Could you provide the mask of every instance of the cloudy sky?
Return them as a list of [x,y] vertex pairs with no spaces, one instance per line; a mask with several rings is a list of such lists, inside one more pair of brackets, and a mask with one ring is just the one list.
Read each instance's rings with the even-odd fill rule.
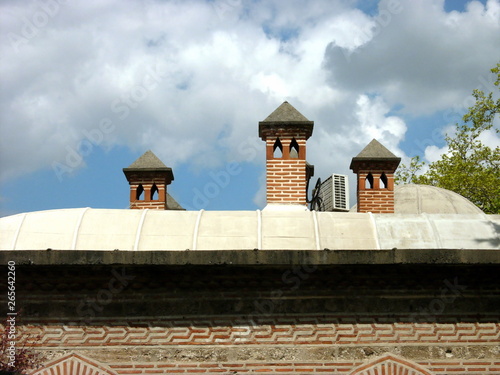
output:
[[[470,94],[475,87],[492,92],[493,78],[489,71],[500,59],[500,0],[474,1],[444,0],[210,0],[42,0],[30,1],[4,0],[0,2],[1,47],[0,74],[0,216],[35,210],[71,207],[128,208],[128,183],[121,171],[149,148],[173,170],[175,179],[168,191],[187,209],[261,209],[264,204],[265,144],[258,138],[258,124],[286,99],[316,125],[308,144],[307,160],[316,167],[314,180],[336,173],[348,174],[354,186],[354,176],[348,168],[350,160],[374,137],[402,158],[418,155],[432,160],[438,156],[444,144],[444,135],[472,103]],[[500,142],[492,133],[487,141],[494,145]]]

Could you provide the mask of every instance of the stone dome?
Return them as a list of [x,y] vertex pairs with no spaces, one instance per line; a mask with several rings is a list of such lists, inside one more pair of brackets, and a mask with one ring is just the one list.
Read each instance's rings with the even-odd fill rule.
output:
[[[5,250],[55,250],[100,251],[160,251],[171,252],[186,251],[195,252],[214,251],[262,250],[267,251],[296,250],[307,251],[340,250],[441,249],[499,249],[498,228],[500,224],[500,215],[468,214],[423,215],[415,214],[406,215],[333,212],[267,210],[247,211],[204,211],[113,209],[76,208],[29,212],[0,218],[0,253]],[[439,196],[436,201],[446,199]]]
[[466,198],[452,191],[433,186],[412,184],[395,185],[395,214],[419,214],[423,213],[434,214],[480,214],[484,212]]

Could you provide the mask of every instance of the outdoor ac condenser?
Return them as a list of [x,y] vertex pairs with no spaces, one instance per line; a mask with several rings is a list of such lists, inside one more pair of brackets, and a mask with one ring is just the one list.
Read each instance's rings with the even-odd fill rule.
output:
[[322,201],[321,207],[321,211],[349,211],[349,193],[348,178],[346,175],[334,174],[321,184],[319,195]]

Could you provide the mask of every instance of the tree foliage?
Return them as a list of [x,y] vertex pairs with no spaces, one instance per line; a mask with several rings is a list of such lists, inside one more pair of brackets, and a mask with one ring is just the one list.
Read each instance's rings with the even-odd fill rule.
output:
[[[6,319],[0,327],[0,374],[17,375],[21,375],[28,374],[32,370],[40,367],[44,359],[40,352],[35,352],[32,347],[39,337],[32,337],[22,332],[18,332],[16,328],[14,328],[16,332],[9,330],[9,324]],[[14,361],[11,360],[12,348],[14,348]]]
[[[481,140],[489,131],[499,133],[500,129],[494,125],[500,113],[500,98],[494,99],[492,92],[487,94],[477,88],[472,94],[476,100],[474,104],[463,117],[463,124],[457,124],[454,134],[446,134],[447,151],[438,161],[430,163],[427,172],[421,175],[416,175],[423,165],[418,157],[411,158],[410,166],[402,165],[396,176],[398,183],[414,183],[427,184],[451,190],[465,197],[475,204],[486,213],[500,214],[500,147],[493,148],[484,144]],[[494,85],[500,89],[500,63],[490,71],[498,76]]]
[[423,167],[426,163],[420,160],[420,158],[418,155],[411,158],[409,165],[401,164],[396,171],[395,176],[395,184],[401,184],[420,183],[416,181],[420,178],[418,174]]

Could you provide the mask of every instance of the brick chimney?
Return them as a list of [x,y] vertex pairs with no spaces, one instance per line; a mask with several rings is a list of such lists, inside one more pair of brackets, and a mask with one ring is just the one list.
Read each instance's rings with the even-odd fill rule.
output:
[[267,204],[301,205],[306,208],[306,189],[307,181],[313,174],[313,167],[306,162],[306,141],[312,134],[314,123],[306,118],[291,105],[285,101],[263,121],[259,122],[259,135],[266,144],[266,164]]
[[397,157],[374,138],[357,156],[353,158],[350,165],[350,169],[357,174],[357,212],[386,213],[394,213],[394,173],[402,159]]
[[167,167],[151,150],[146,152],[127,168],[122,169],[130,185],[130,209],[157,209],[164,210],[168,209],[167,204],[167,187],[174,179],[172,169]]

